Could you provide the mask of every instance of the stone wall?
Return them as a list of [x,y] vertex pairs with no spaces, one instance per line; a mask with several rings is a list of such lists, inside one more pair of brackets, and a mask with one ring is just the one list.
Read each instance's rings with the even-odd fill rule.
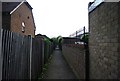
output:
[[120,45],[120,22],[120,13],[119,6],[120,8],[120,3],[114,2],[116,3],[110,3],[106,2],[108,3],[102,3],[93,10],[94,11],[89,12],[89,29],[90,33],[89,40],[90,58],[90,78],[93,79],[115,79],[120,78]]
[[65,44],[61,47],[63,47],[63,51],[62,49],[63,55],[68,63],[70,65],[78,79],[85,79],[85,53],[84,46],[83,45],[75,44],[66,44],[65,46]]

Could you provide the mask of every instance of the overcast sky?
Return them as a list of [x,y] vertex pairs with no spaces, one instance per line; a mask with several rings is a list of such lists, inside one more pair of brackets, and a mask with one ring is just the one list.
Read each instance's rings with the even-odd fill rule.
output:
[[[33,8],[33,12],[36,28],[36,34],[42,34],[46,35],[51,38],[52,37],[56,37],[60,35],[64,37],[67,36],[68,36],[73,33],[77,30],[78,30],[84,27],[84,26],[88,28],[88,2],[90,1],[86,0],[41,0],[37,1],[33,0],[27,0]],[[94,0],[90,0],[92,1]]]

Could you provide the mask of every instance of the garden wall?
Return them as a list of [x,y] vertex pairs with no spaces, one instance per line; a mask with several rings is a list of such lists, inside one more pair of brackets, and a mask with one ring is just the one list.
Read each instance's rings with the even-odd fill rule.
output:
[[67,62],[73,70],[78,79],[85,79],[85,54],[84,45],[76,44],[64,44],[62,47],[63,56],[64,56]]

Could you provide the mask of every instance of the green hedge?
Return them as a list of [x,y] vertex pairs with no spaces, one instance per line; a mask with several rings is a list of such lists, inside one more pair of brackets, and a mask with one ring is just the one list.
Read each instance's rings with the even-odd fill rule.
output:
[[48,60],[48,57],[49,59],[51,52],[52,54],[52,48],[53,50],[52,45],[52,43],[49,39],[45,38],[44,39],[44,58],[45,64]]

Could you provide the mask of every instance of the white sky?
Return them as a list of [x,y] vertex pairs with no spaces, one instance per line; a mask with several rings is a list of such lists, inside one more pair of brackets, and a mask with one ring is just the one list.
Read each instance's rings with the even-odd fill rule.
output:
[[73,33],[77,30],[78,30],[84,27],[88,27],[88,0],[37,0],[39,1],[31,0],[27,0],[33,8],[33,12],[36,28],[36,34],[43,34],[48,36],[49,37],[56,37],[60,35],[64,37],[67,36],[68,36]]

